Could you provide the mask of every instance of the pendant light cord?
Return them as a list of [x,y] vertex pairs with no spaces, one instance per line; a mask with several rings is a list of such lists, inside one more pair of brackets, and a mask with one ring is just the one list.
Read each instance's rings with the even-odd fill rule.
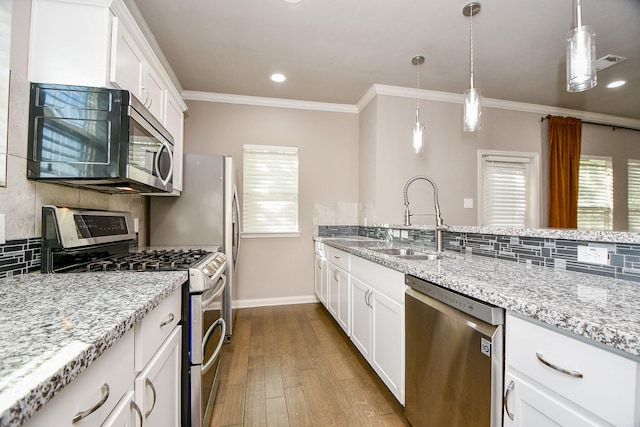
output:
[[471,7],[469,18],[470,18],[470,88],[473,89],[474,87],[474,68],[473,35],[473,7]]
[[420,63],[418,60],[417,67],[417,75],[416,79],[417,83],[416,98],[416,114],[418,120],[419,118],[419,103],[420,77]]

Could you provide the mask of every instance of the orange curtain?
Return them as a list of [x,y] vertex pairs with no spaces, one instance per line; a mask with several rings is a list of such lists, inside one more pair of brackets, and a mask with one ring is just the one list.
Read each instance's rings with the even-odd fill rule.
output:
[[577,228],[578,187],[581,141],[581,127],[582,121],[579,119],[549,116],[548,129],[549,159],[549,198],[548,202],[549,212],[549,227],[562,228]]

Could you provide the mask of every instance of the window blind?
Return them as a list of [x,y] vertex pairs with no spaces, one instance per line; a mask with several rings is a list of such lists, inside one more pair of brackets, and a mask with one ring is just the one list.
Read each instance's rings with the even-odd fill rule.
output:
[[279,233],[298,232],[298,147],[245,145],[243,160],[243,228],[245,233]]
[[528,226],[527,222],[528,202],[529,198],[528,191],[528,184],[530,163],[528,158],[485,156],[483,160],[483,225],[495,227],[507,227],[520,228]]
[[578,209],[578,229],[585,230],[612,230],[613,190],[613,176],[612,163],[610,158],[591,157],[583,156],[580,161],[579,178]]
[[640,231],[640,160],[628,160],[628,230],[631,231],[636,232]]

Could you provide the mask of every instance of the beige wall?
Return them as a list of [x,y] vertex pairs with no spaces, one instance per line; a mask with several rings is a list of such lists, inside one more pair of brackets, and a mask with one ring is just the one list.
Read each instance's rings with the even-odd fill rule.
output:
[[300,236],[285,238],[242,238],[237,292],[234,298],[242,304],[251,304],[254,299],[288,299],[292,301],[308,299],[313,296],[313,207],[316,202],[341,202],[352,205],[358,201],[358,114],[339,113],[194,101],[188,101],[188,116],[185,122],[185,153],[229,155],[236,159],[240,196],[242,192],[242,144],[298,146],[299,150],[299,214]]
[[[415,155],[412,148],[412,128],[415,118],[415,99],[387,96],[377,96],[377,114],[362,115],[361,120],[366,122],[374,121],[377,133],[376,154],[367,153],[365,158],[376,161],[375,171],[366,174],[375,176],[374,189],[377,223],[402,224],[404,207],[403,190],[406,180],[416,175],[426,175],[434,179],[438,185],[440,207],[446,225],[477,225],[477,153],[479,149],[530,152],[540,153],[541,135],[540,115],[483,107],[483,129],[475,133],[462,132],[462,104],[421,100],[421,118],[425,125],[424,137],[425,147],[423,153]],[[426,181],[416,181],[411,186],[408,194],[412,213],[434,213],[432,190]],[[412,224],[435,224],[433,216],[412,217]],[[474,209],[465,209],[462,201],[466,198],[474,199]],[[360,128],[367,128],[367,123],[363,123]]]
[[12,14],[11,69],[9,108],[7,186],[0,189],[0,212],[5,214],[7,240],[40,236],[42,205],[49,204],[88,208],[131,211],[134,216],[140,219],[140,242],[147,243],[146,224],[148,216],[148,198],[144,196],[124,195],[111,196],[93,191],[80,190],[63,186],[39,183],[26,179],[26,169],[29,90],[29,83],[27,79],[27,58],[29,34],[30,1],[14,1]]

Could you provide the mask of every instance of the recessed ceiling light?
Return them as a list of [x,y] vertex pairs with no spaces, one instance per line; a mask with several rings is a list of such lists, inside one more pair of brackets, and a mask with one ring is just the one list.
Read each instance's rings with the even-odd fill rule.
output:
[[626,84],[626,81],[622,80],[618,80],[610,83],[605,87],[610,88],[617,88],[622,86]]
[[298,3],[302,0],[283,0],[284,2],[293,4],[294,3]]
[[286,76],[283,74],[279,73],[275,73],[270,76],[270,79],[274,82],[280,83],[286,81]]

